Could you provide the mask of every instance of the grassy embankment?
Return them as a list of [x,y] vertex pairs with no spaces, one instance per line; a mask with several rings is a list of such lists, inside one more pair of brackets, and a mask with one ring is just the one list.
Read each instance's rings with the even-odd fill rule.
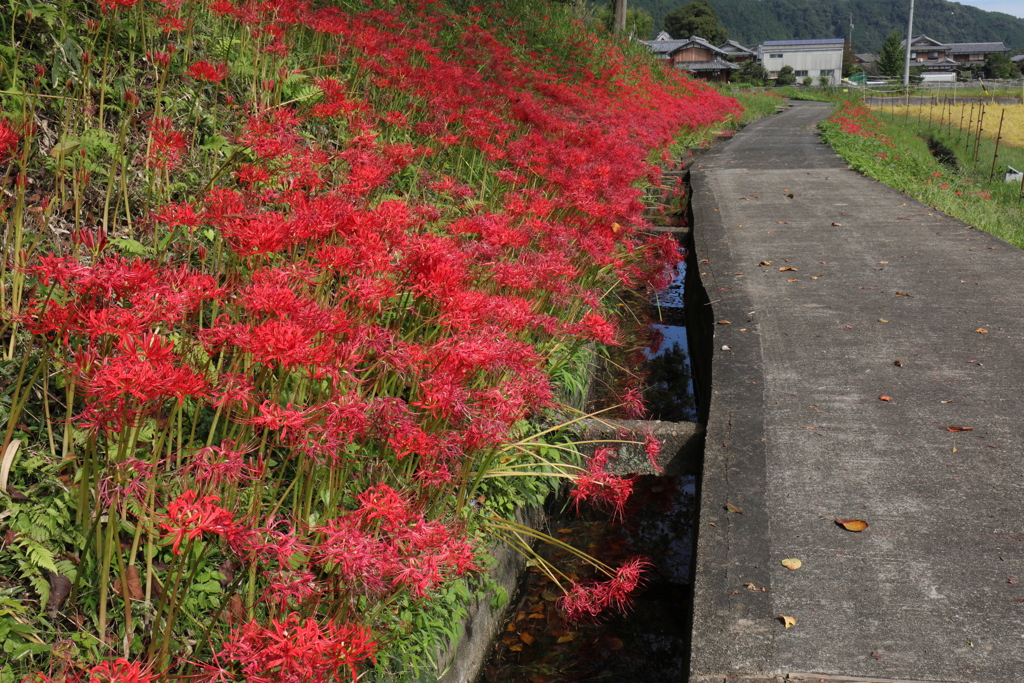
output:
[[[529,533],[510,517],[516,505],[537,503],[565,481],[576,498],[620,507],[630,485],[581,458],[569,429],[555,429],[553,416],[573,413],[562,399],[580,387],[587,348],[622,344],[616,292],[657,287],[676,254],[674,242],[643,237],[641,190],[680,151],[703,143],[740,111],[735,101],[657,66],[645,52],[597,39],[560,8],[525,2],[467,8],[460,2],[202,2],[102,0],[56,6],[13,2],[0,22],[0,219],[5,225],[0,273],[0,422],[2,426],[0,596],[0,680],[111,680],[275,681],[402,680],[433,669],[436,650],[455,637],[470,594],[487,590],[488,549],[499,539],[528,551]],[[623,603],[643,563],[594,567],[600,582],[551,571],[568,612],[580,618]],[[622,398],[637,409],[635,388]]]
[[[831,118],[821,124],[822,137],[855,169],[908,194],[923,202],[1020,247],[1024,247],[1024,203],[1021,199],[1021,184],[1003,182],[1006,165],[1024,169],[1024,149],[1009,145],[1012,138],[1005,129],[996,158],[995,141],[977,134],[977,118],[973,128],[958,130],[959,116],[941,118],[936,110],[931,120],[908,115],[898,108],[894,111],[888,107],[875,111],[855,102],[847,102],[840,105]],[[986,131],[995,134],[990,118],[984,125]]]

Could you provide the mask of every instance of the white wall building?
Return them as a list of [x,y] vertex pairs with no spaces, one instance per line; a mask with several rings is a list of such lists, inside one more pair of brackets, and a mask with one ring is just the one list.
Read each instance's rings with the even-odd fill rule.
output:
[[809,75],[817,86],[822,76],[828,77],[831,85],[838,85],[841,80],[844,38],[830,39],[769,41],[758,46],[758,56],[762,65],[769,73],[772,78],[776,78],[784,66],[793,67],[798,83]]

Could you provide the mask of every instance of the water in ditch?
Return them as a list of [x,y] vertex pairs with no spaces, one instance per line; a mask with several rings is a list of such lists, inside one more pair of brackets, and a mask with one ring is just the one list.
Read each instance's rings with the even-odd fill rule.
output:
[[[554,509],[547,532],[613,566],[639,554],[652,562],[644,585],[635,592],[633,608],[622,614],[606,614],[598,623],[568,624],[555,605],[560,593],[546,574],[534,566],[528,570],[515,607],[481,676],[480,683],[565,683],[581,681],[616,681],[632,679],[646,683],[677,682],[688,676],[690,616],[692,612],[691,566],[697,478],[691,476],[669,477],[645,476],[637,478],[622,520],[616,521],[600,510],[562,508]],[[685,263],[679,263],[674,282],[659,294],[652,307],[648,343],[640,355],[646,374],[648,419],[695,422],[696,414],[683,313]],[[542,545],[540,553],[579,580],[604,578],[560,548]]]

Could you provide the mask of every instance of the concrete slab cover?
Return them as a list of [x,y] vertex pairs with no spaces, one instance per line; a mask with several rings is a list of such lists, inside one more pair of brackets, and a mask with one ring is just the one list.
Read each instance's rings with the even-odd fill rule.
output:
[[[1024,678],[1024,252],[853,171],[816,137],[815,124],[830,113],[829,105],[806,103],[750,125],[736,137],[705,154],[692,169],[695,250],[715,319],[730,323],[715,325],[712,394],[706,440],[695,586],[692,681],[763,680],[1010,682]],[[833,520],[853,518],[870,523],[864,532],[847,532]],[[799,558],[804,565],[793,572],[780,564],[784,558]],[[783,614],[797,619],[787,630],[778,617]]]

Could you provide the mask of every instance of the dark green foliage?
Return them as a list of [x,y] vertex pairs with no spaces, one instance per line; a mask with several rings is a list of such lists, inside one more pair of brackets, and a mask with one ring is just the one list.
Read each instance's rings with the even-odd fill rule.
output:
[[984,73],[990,79],[1012,79],[1020,76],[1020,71],[1007,55],[1003,54],[991,54],[986,60],[984,67]]
[[[710,0],[730,38],[748,46],[754,46],[766,40],[809,39],[848,37],[850,32],[850,15],[855,26],[852,37],[852,46],[856,52],[876,52],[890,32],[897,29],[905,33],[909,3],[905,0]],[[1003,13],[989,12],[970,6],[946,0],[917,0],[915,7],[914,35],[924,34],[943,42],[1002,42],[1013,52],[1024,47],[1024,20]],[[668,14],[679,7],[680,0],[629,0],[630,7],[646,9],[653,17],[656,26],[660,26]]]
[[775,85],[779,87],[790,85],[796,82],[796,78],[793,67],[789,66],[783,66],[779,73],[778,77],[776,78]]
[[[654,37],[654,20],[648,11],[627,5],[625,34],[641,40],[646,40]],[[610,0],[608,4],[603,7],[598,14],[598,19],[602,27],[609,32],[613,31],[615,0]]]
[[728,37],[727,31],[721,26],[717,14],[708,0],[695,0],[674,10],[664,17],[664,28],[673,38],[684,39],[696,35],[715,45],[723,43]]
[[905,65],[906,51],[905,47],[901,44],[901,35],[899,31],[894,30],[886,39],[879,52],[876,64],[880,75],[891,77],[895,78],[901,76]]
[[733,74],[732,81],[739,83],[747,83],[753,85],[766,85],[770,78],[768,71],[760,64],[755,61],[751,60],[740,65],[740,69]]

